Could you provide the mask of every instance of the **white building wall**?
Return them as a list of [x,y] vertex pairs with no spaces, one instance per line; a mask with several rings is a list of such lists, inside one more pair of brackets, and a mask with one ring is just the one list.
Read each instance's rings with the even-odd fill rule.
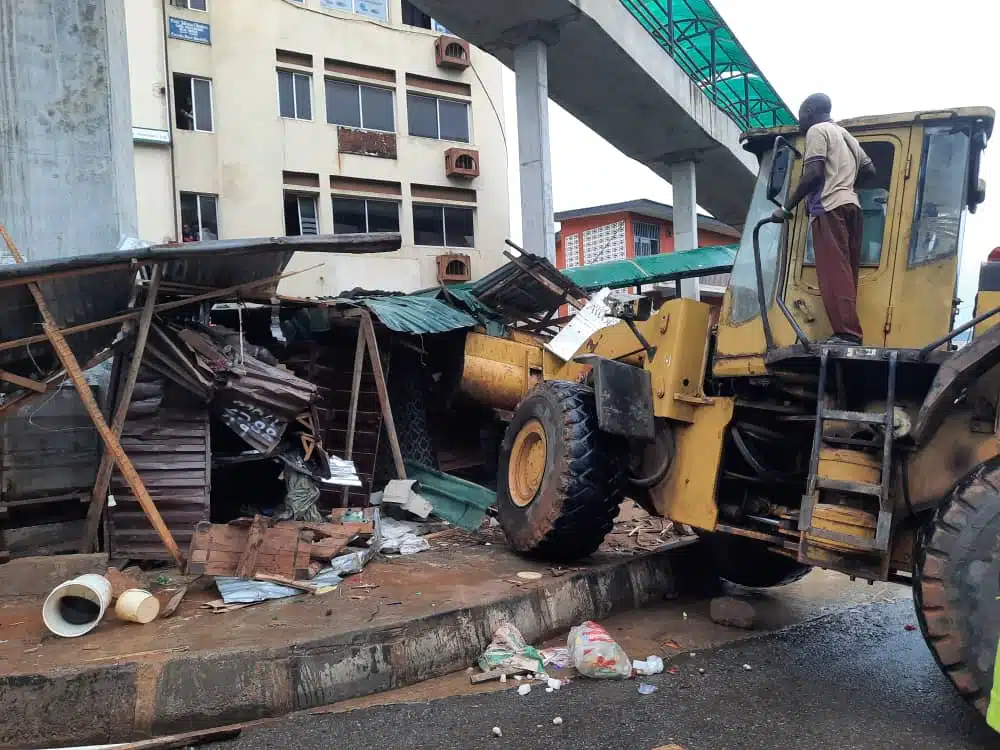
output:
[[[473,69],[452,70],[436,67],[434,44],[440,33],[403,25],[400,0],[389,0],[389,23],[374,22],[350,13],[325,10],[319,0],[207,0],[208,13],[175,7],[166,0],[129,0],[128,26],[134,126],[169,131],[170,145],[137,145],[136,169],[142,237],[155,240],[178,239],[177,192],[218,194],[220,237],[283,235],[283,171],[318,174],[319,188],[301,188],[318,196],[319,232],[333,233],[330,177],[388,181],[400,184],[402,251],[372,259],[335,256],[295,257],[289,270],[320,264],[324,267],[286,280],[280,291],[297,296],[332,295],[355,286],[406,291],[437,284],[436,256],[452,251],[470,255],[474,279],[503,264],[502,248],[509,231],[507,160],[501,124],[504,109],[500,62],[475,48],[472,52]],[[326,123],[325,76],[351,80],[350,76],[326,73],[324,62],[327,58],[394,71],[397,159],[389,159],[338,153],[338,126]],[[410,191],[413,184],[475,190],[475,206],[475,248],[415,247]],[[408,136],[407,73],[470,87],[470,144]],[[173,122],[172,73],[201,76],[213,80],[213,133],[178,130]],[[278,117],[277,68],[312,73],[312,121],[298,121]],[[479,151],[480,176],[470,181],[445,177],[444,152],[451,147],[473,148]],[[210,25],[211,44],[167,38],[164,55],[164,7],[166,16]],[[312,56],[311,67],[276,62],[278,49]]]

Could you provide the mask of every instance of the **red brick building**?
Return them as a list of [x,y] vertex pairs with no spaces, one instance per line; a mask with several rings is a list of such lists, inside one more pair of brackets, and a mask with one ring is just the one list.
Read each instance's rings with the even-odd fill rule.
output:
[[[673,251],[674,247],[672,206],[645,199],[573,210],[557,213],[554,218],[561,224],[556,250],[557,267],[563,269],[607,261],[654,255]],[[731,227],[707,216],[698,215],[698,247],[737,244],[741,234]],[[702,294],[706,301],[720,300],[728,281],[728,273],[701,279]]]

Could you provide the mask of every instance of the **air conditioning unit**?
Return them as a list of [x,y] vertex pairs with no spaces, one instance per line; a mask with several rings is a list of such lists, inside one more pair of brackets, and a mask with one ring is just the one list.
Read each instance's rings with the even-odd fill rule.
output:
[[438,281],[443,283],[452,282],[463,282],[471,280],[471,259],[469,255],[461,254],[444,254],[436,257],[438,272]]
[[461,39],[450,36],[441,36],[435,41],[436,61],[437,67],[463,70],[469,67],[471,63],[469,43]]
[[462,148],[451,148],[445,151],[445,164],[446,176],[450,178],[472,179],[480,176],[479,161],[479,154],[477,150]]

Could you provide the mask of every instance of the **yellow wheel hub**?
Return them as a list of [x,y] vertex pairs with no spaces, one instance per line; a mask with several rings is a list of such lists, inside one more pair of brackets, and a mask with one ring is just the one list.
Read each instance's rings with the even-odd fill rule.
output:
[[512,501],[519,507],[526,507],[533,501],[541,485],[545,470],[547,451],[547,442],[544,429],[540,421],[533,419],[523,425],[516,437],[512,448],[508,470],[508,485]]

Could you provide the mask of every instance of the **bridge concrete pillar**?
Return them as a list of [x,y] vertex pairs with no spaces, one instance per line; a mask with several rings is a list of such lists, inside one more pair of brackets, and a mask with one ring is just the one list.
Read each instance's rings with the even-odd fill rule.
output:
[[543,40],[534,39],[520,43],[514,50],[514,68],[516,79],[516,97],[519,149],[523,247],[529,252],[546,258],[555,264],[555,243],[551,156],[549,138],[548,81],[548,47]]
[[[694,161],[685,161],[671,165],[670,169],[673,192],[673,218],[674,252],[696,249],[698,245],[696,171]],[[700,287],[698,278],[681,280],[681,297],[700,300]]]

